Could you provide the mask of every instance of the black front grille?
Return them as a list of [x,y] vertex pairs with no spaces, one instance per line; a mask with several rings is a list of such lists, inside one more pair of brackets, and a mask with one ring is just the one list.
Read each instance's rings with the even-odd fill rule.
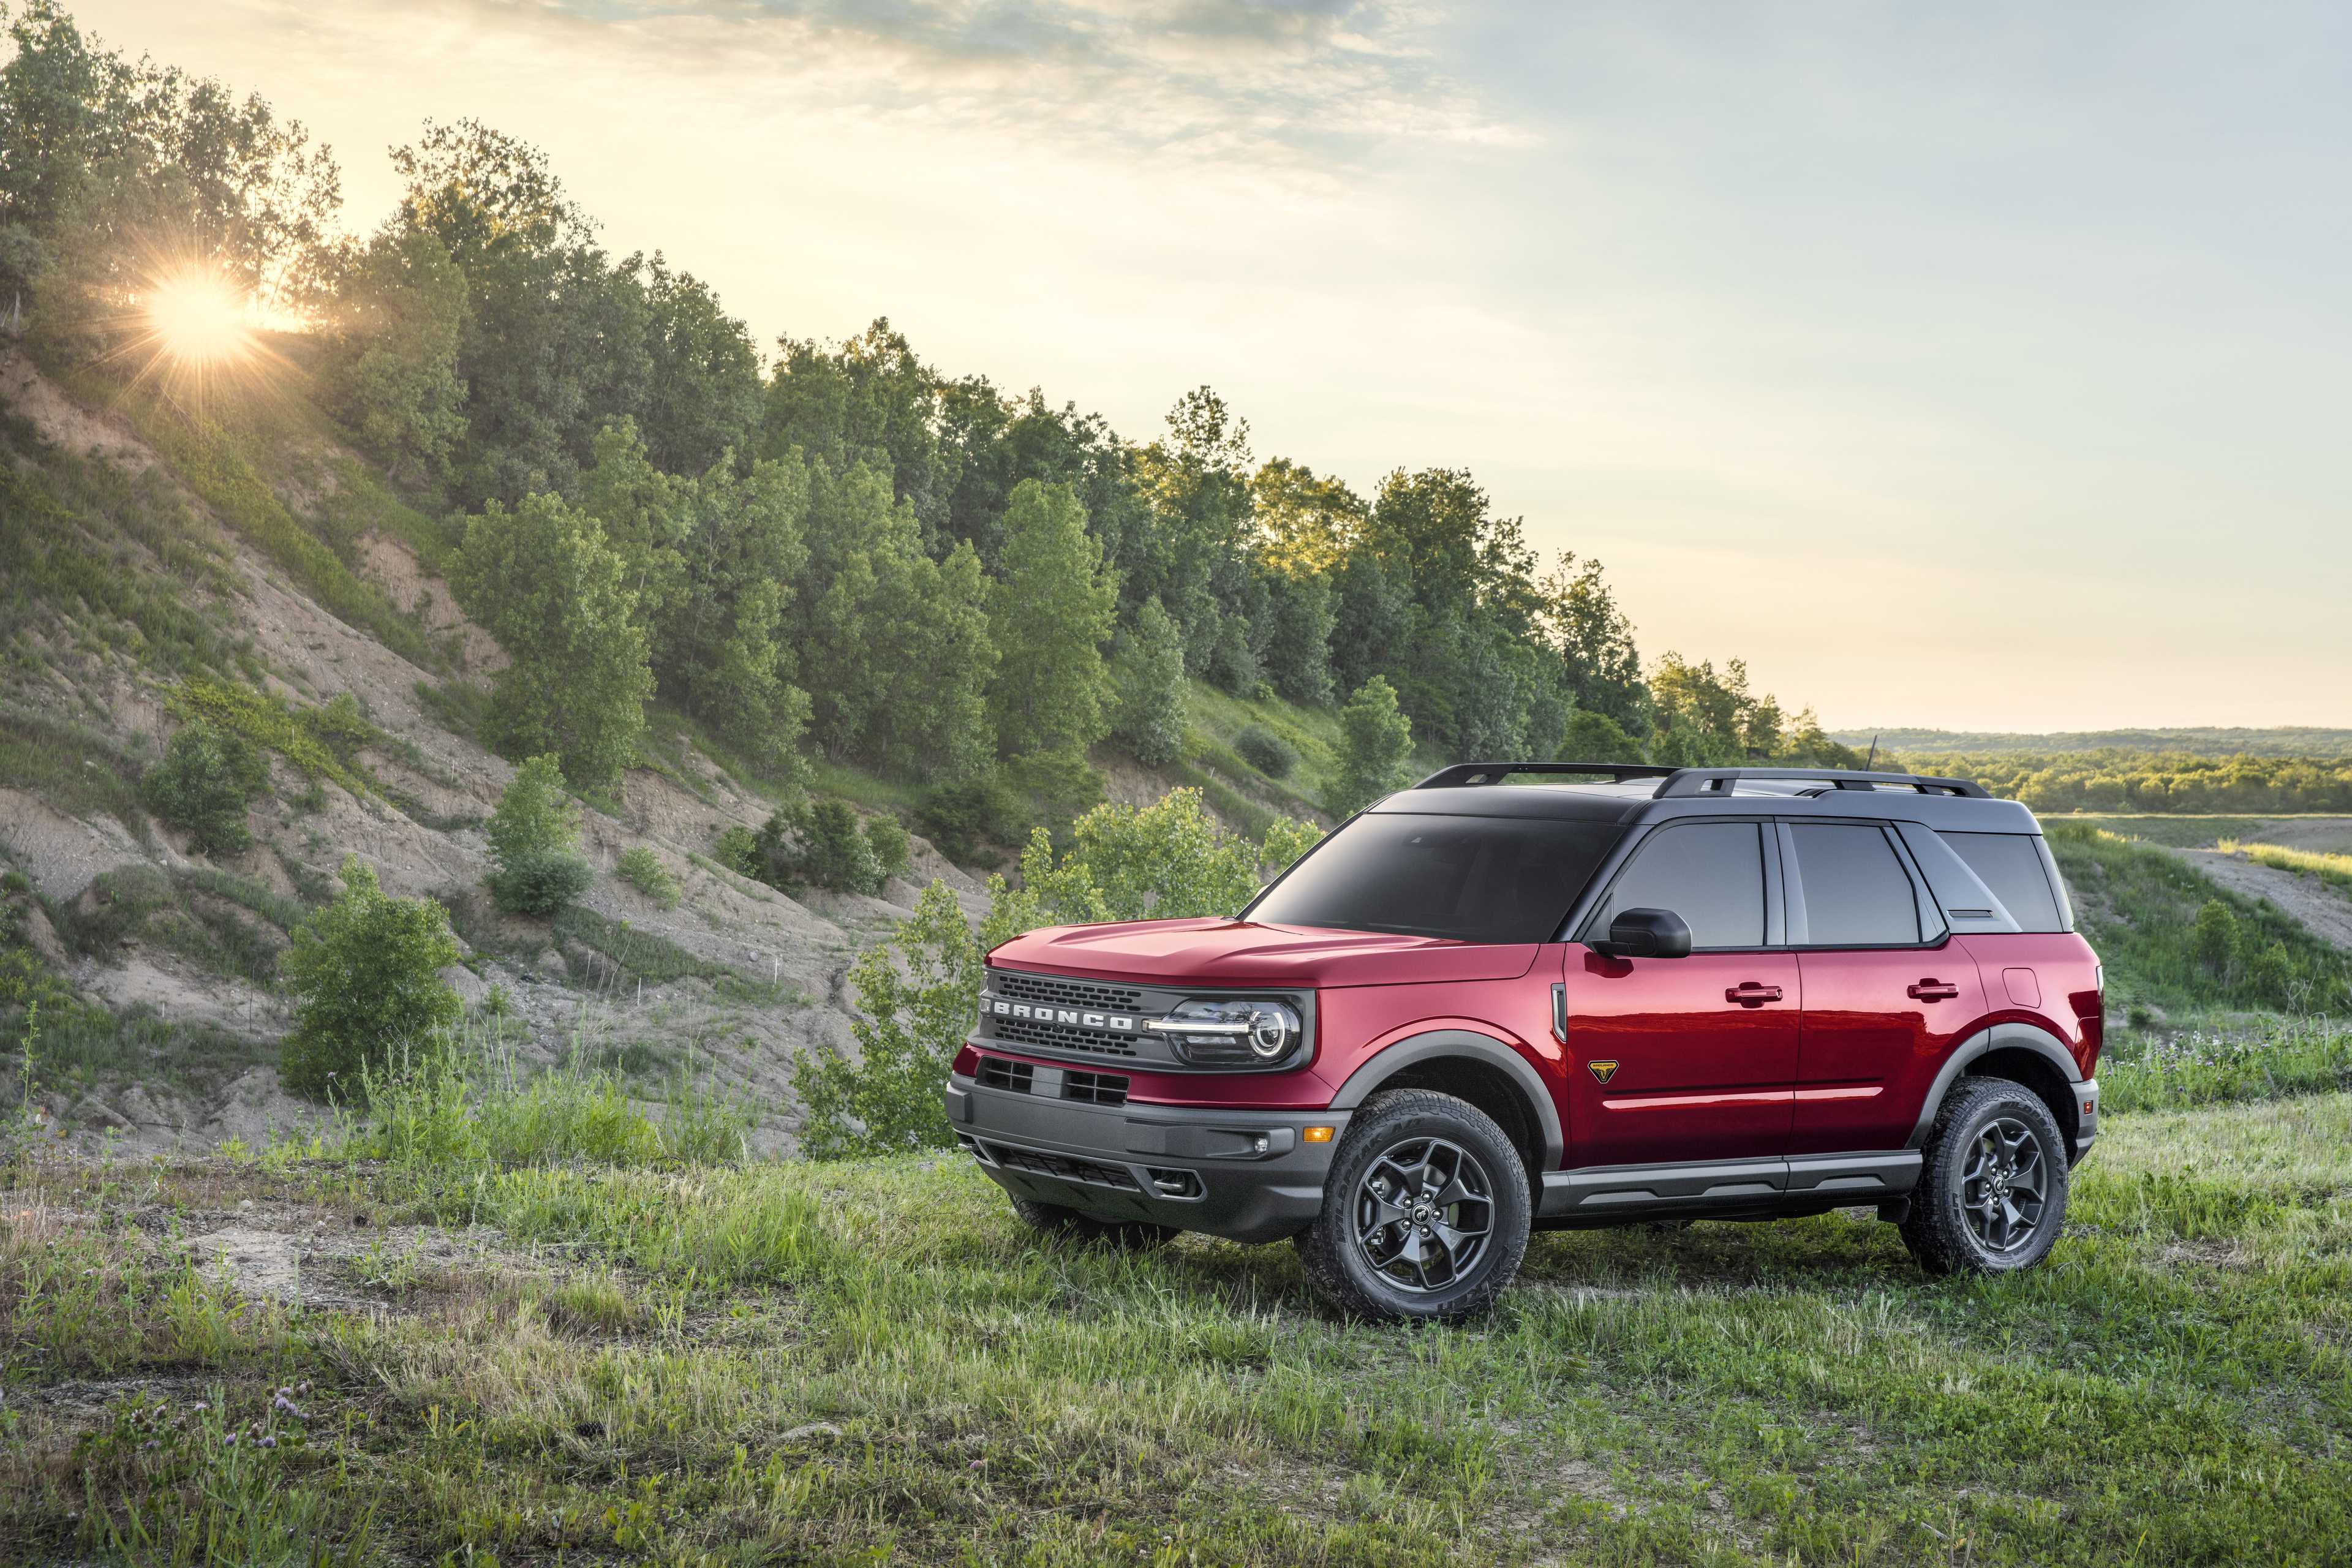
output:
[[1123,1168],[1076,1158],[991,1143],[981,1146],[987,1158],[1003,1168],[1026,1171],[1064,1180],[1130,1191],[1141,1191],[1131,1173]]
[[1110,1106],[1123,1105],[1127,1101],[1129,1080],[1126,1075],[1100,1074],[1072,1069],[1065,1074],[1064,1095],[1065,1100]]
[[1033,1064],[982,1056],[976,1078],[977,1082],[985,1087],[1025,1094],[1031,1091],[1034,1070]]
[[1137,1056],[1134,1041],[1124,1036],[1076,1026],[1005,1016],[990,1018],[992,1038],[1055,1050],[1130,1058]]
[[1141,990],[1010,971],[992,971],[988,977],[990,988],[1002,996],[1024,1001],[1049,1003],[1057,1006],[1134,1014],[1141,1005]]

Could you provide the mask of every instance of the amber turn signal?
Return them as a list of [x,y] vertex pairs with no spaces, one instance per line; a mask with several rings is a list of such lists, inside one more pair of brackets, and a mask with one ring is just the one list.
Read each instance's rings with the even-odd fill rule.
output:
[[1329,1142],[1333,1136],[1334,1129],[1328,1126],[1310,1126],[1304,1129],[1302,1136],[1305,1142],[1310,1143]]

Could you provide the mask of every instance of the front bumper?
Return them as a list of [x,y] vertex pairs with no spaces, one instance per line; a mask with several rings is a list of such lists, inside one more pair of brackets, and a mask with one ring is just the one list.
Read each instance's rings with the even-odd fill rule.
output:
[[[1325,1174],[1349,1113],[1339,1110],[1272,1112],[1139,1104],[1103,1107],[979,1085],[968,1075],[951,1074],[944,1093],[946,1114],[961,1142],[992,1178],[1013,1194],[1111,1221],[1141,1220],[1251,1243],[1276,1240],[1305,1229],[1321,1209]],[[1330,1142],[1307,1143],[1300,1135],[1308,1125],[1334,1128]]]

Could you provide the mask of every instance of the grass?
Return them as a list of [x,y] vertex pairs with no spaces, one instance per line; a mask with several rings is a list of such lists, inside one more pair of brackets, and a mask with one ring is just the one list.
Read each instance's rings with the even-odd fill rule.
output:
[[[299,903],[230,873],[188,867],[168,872],[140,863],[99,875],[83,899],[51,908],[50,914],[60,938],[78,954],[114,962],[124,943],[135,940],[181,955],[206,973],[267,985],[275,979],[278,955],[285,945],[282,933],[307,912]],[[248,920],[240,909],[260,918]]]
[[2267,1017],[2249,1027],[2158,1032],[2123,1029],[2111,1037],[2099,1066],[2103,1109],[2121,1112],[2179,1109],[2352,1088],[2352,1029],[2337,1019]]
[[[2123,1008],[2147,1002],[2169,1008],[2227,1007],[2340,1011],[2352,1000],[2352,967],[2342,953],[2268,901],[2250,900],[2222,889],[2178,855],[2084,825],[2061,822],[2049,826],[2049,842],[2074,896],[2080,928],[2105,964],[2111,1005]],[[2238,963],[2220,972],[2199,958],[2194,927],[2200,910],[2216,900],[2231,910],[2247,953],[2283,949],[2284,966],[2276,973],[2285,994],[2273,994],[2254,963]]]
[[2254,862],[2312,877],[2340,891],[2352,892],[2352,855],[2298,850],[2281,847],[2227,838],[2221,840],[2218,847],[2223,853],[2242,854]]
[[144,840],[151,838],[151,825],[137,787],[146,763],[105,735],[73,721],[0,704],[0,785],[30,792],[63,812],[76,816],[112,816]]
[[[2068,1235],[2044,1268],[2016,1279],[1928,1281],[1907,1261],[1890,1227],[1851,1218],[1541,1236],[1496,1313],[1461,1328],[1405,1332],[1342,1323],[1312,1305],[1289,1249],[1189,1239],[1157,1256],[1039,1242],[961,1157],[837,1166],[664,1163],[523,1139],[513,1158],[314,1159],[157,1166],[18,1165],[0,1199],[20,1220],[0,1234],[12,1417],[0,1444],[0,1558],[114,1555],[110,1531],[185,1541],[207,1521],[237,1529],[241,1561],[548,1561],[1013,1563],[2332,1563],[2352,1529],[2352,1096],[2336,1094],[2111,1118],[2076,1184]],[[302,1230],[314,1300],[298,1307],[245,1301],[190,1267],[168,1239],[230,1215]],[[282,1441],[236,1471],[221,1437],[268,1415]]]
[[[551,921],[555,935],[572,940],[604,956],[627,975],[656,985],[685,978],[721,979],[734,973],[725,965],[699,958],[656,932],[642,930],[575,903],[561,911]],[[623,984],[623,975],[580,976],[590,983]]]
[[2256,835],[2276,817],[2189,814],[2047,814],[2041,817],[2045,830],[2063,825],[2079,825],[2124,837],[2179,848],[2211,847],[2227,838]]

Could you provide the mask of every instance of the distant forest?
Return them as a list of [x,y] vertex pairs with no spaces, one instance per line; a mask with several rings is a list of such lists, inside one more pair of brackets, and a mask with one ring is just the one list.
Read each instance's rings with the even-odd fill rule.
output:
[[[391,156],[404,194],[362,238],[343,232],[336,161],[259,98],[102,47],[49,0],[0,9],[11,56],[0,68],[0,312],[20,301],[24,342],[46,364],[125,386],[151,380],[155,300],[193,286],[261,303],[302,330],[272,339],[256,375],[314,401],[440,528],[434,563],[514,658],[492,699],[484,733],[510,756],[556,752],[575,786],[606,784],[635,754],[646,701],[663,700],[777,779],[804,775],[809,756],[950,788],[1003,787],[1066,813],[1101,790],[1089,753],[1107,744],[1155,765],[1180,754],[1189,683],[1351,713],[1366,734],[1409,721],[1412,750],[1447,757],[1856,763],[1811,717],[1751,689],[1744,665],[1643,656],[1599,563],[1567,552],[1545,560],[1467,470],[1395,468],[1367,494],[1290,458],[1260,454],[1244,416],[1205,385],[1176,396],[1160,430],[1135,438],[1071,403],[934,366],[885,319],[842,342],[785,335],[766,351],[705,284],[658,252],[613,255],[541,151],[484,122],[429,123]],[[201,401],[152,376],[199,423],[249,389],[225,374]]]
[[1925,773],[1973,778],[1995,794],[2022,801],[2038,811],[2267,814],[2272,813],[2352,813],[2352,758],[2288,758],[2245,755],[2210,757],[2184,752],[2108,750],[2081,752],[1990,754],[1895,753],[1895,765]]
[[2352,729],[2298,727],[2252,728],[2218,727],[2177,727],[2043,733],[1963,731],[1929,729],[1844,730],[1832,732],[1833,740],[1865,752],[1875,741],[1882,753],[1986,756],[2028,754],[2049,756],[2097,752],[2140,752],[2206,758],[2249,757],[2335,759],[2352,758]]

